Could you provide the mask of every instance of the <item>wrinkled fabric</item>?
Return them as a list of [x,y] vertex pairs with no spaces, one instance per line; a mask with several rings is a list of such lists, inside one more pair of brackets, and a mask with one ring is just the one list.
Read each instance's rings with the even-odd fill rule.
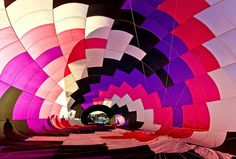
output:
[[166,136],[160,136],[159,138],[148,142],[147,143],[151,149],[153,151],[156,153],[182,153],[186,152],[190,150],[194,150],[194,151],[205,159],[230,159],[236,156],[226,153],[225,153],[208,148],[195,145],[192,145],[182,141],[181,139],[176,139]]

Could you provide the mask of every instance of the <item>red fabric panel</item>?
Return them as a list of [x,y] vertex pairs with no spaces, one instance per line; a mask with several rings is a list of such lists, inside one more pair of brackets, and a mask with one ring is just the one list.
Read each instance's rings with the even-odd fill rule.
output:
[[209,72],[218,68],[220,68],[220,66],[217,60],[211,52],[204,47],[204,46],[201,45],[197,47],[191,50],[191,51],[195,56],[203,65],[207,73],[208,72]]
[[192,49],[215,37],[214,35],[207,26],[206,26],[201,22],[195,18],[191,18],[185,23],[179,26],[171,32],[175,35],[181,39],[186,45],[189,49]]
[[182,107],[183,111],[183,127],[189,128],[193,129],[197,131],[207,131],[209,129],[210,123],[210,117],[206,103],[200,103],[202,104],[186,105]]
[[192,17],[196,14],[205,9],[209,7],[209,4],[203,0],[165,0],[162,4],[157,7],[157,9],[165,12],[172,16],[175,19],[180,23],[183,23],[188,19]]

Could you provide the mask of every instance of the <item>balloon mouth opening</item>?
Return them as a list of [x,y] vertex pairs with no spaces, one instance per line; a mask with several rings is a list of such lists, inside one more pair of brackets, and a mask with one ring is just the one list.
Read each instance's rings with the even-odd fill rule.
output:
[[110,108],[104,105],[93,105],[84,111],[81,117],[81,122],[86,125],[111,125],[115,124],[116,119],[115,121],[114,111]]

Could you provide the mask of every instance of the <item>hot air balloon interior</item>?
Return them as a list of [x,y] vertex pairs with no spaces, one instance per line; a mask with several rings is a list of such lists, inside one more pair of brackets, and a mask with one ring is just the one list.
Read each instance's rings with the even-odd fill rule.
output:
[[236,0],[230,0],[0,0],[0,159],[7,159],[98,159],[211,159],[230,159],[236,157],[236,22]]

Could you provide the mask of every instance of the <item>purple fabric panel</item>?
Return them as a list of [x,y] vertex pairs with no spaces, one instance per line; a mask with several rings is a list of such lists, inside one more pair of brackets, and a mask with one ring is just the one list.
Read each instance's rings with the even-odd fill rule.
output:
[[177,59],[171,62],[165,66],[164,65],[164,70],[168,73],[172,80],[175,84],[180,82],[185,81],[192,78],[193,76],[193,74],[191,70],[188,66],[182,59],[178,58]]
[[43,102],[44,100],[41,98],[34,96],[34,97],[29,107],[27,115],[27,119],[31,120],[38,119],[39,117],[40,110]]
[[167,88],[167,89],[159,91],[158,93],[163,107],[167,107],[171,106],[173,107],[185,105],[192,104],[192,97],[190,92],[188,88],[185,83],[181,83],[173,86]]
[[26,88],[25,86],[24,90],[33,93],[31,94],[35,94],[44,81],[47,80],[48,76],[45,72],[41,71],[40,71],[36,74],[35,75],[32,79],[31,79],[29,83],[27,83]]
[[55,47],[53,48],[52,48],[48,50],[43,53],[35,60],[37,64],[39,64],[40,67],[43,68],[51,62],[56,59],[62,56],[63,55],[61,51],[60,47]]
[[134,87],[138,85],[138,84],[142,84],[141,83],[145,78],[141,72],[139,70],[135,69],[130,73],[130,76],[123,81],[125,81],[130,84],[131,87]]
[[144,1],[152,6],[155,6],[155,8],[165,0],[146,0]]
[[150,93],[157,92],[164,89],[165,88],[162,82],[156,74],[152,74],[152,75],[148,77],[146,81],[147,81],[148,87],[147,92]]
[[85,109],[86,109],[92,106],[93,104],[93,102],[89,101],[91,102],[86,102],[80,105],[84,108]]
[[158,42],[155,46],[155,48],[161,51],[169,60],[169,61],[173,61],[175,59],[179,57],[179,55],[175,49],[171,47],[163,41]]
[[170,32],[174,29],[179,25],[178,22],[174,20],[171,16],[166,13],[162,11],[156,10],[155,10],[146,18],[152,20],[153,20],[159,23],[160,24]]
[[162,40],[166,43],[170,45],[168,46],[171,46],[176,50],[179,55],[181,55],[187,52],[188,52],[189,49],[187,47],[184,43],[183,41],[182,41],[176,36],[172,34],[169,34]]
[[[20,72],[18,74],[14,80],[13,82],[13,86],[14,86],[23,90],[24,90],[28,83],[32,82],[30,81],[39,73],[44,71],[34,62],[30,64],[26,67]],[[39,87],[40,86],[39,83],[35,83],[34,82],[35,86]],[[31,90],[27,90],[31,93],[34,94],[35,92]]]
[[172,126],[174,127],[181,128],[183,125],[183,111],[181,106],[176,106],[172,108],[173,112],[173,119]]
[[179,57],[181,55],[187,52],[188,52],[188,48],[185,45],[180,39],[175,36],[171,34],[169,34],[164,38],[160,41],[160,42],[155,45],[155,48],[161,51],[169,60],[170,61],[172,61]]
[[92,91],[84,95],[85,98],[92,98],[97,96],[98,95],[98,91],[100,90],[93,90],[92,88]]
[[152,32],[153,33],[160,39],[161,39],[166,36],[169,32],[162,24],[158,23],[159,22],[154,20],[148,19],[146,20],[145,20],[143,24],[142,23],[141,27],[147,30]]
[[11,85],[14,79],[16,78],[17,74],[31,63],[33,62],[33,60],[28,53],[23,53],[19,55],[14,58],[10,61],[8,63],[4,68],[0,76],[0,80],[6,82],[6,83]]
[[[131,7],[134,12],[135,11],[144,16],[145,17],[147,17],[155,8],[156,7],[149,4],[145,2],[147,1],[133,0],[129,0],[127,1],[123,4],[122,9],[124,9],[131,10]],[[130,5],[131,3],[131,6]]]
[[3,94],[7,91],[10,86],[11,85],[9,85],[5,83],[0,81],[0,98],[1,98]]
[[18,99],[15,105],[13,112],[13,120],[26,120],[27,118],[27,112],[32,101],[34,97],[33,95],[25,92],[22,92],[22,93]]
[[171,87],[167,88],[168,94],[170,95],[172,103],[172,106],[181,105],[181,106],[184,105],[192,104],[192,97],[190,92],[188,88],[184,82],[183,83],[177,84]]

